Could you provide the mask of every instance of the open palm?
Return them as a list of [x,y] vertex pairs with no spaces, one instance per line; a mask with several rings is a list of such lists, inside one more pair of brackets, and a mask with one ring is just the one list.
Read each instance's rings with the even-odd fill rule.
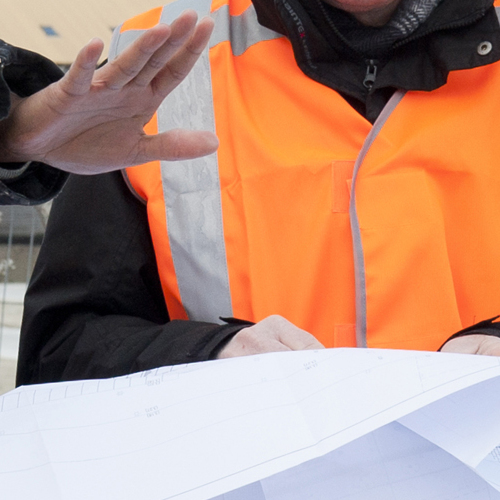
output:
[[144,126],[151,118],[163,100],[188,74],[206,45],[213,28],[213,22],[207,17],[198,23],[195,11],[186,11],[170,26],[162,24],[147,31],[114,60],[96,71],[95,67],[103,48],[102,42],[96,38],[81,50],[69,71],[62,79],[30,97],[14,102],[10,115],[0,126],[1,161],[40,161],[69,172],[88,174],[105,172],[155,160],[171,160],[197,157],[212,153],[218,146],[217,138],[209,131],[171,130],[151,137],[144,132]]

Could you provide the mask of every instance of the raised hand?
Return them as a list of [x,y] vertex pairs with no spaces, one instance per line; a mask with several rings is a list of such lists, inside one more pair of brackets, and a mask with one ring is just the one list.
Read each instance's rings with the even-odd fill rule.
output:
[[163,100],[188,74],[206,45],[213,29],[213,20],[205,18],[198,23],[195,11],[186,11],[170,25],[159,25],[147,31],[114,60],[97,70],[96,65],[103,49],[103,42],[95,38],[81,50],[69,71],[62,79],[28,98],[14,100],[10,116],[0,123],[0,162],[10,162],[34,160],[49,164],[65,171],[82,174],[101,173],[155,160],[173,160],[197,157],[215,152],[219,142],[213,133],[206,131],[171,130],[154,136],[146,135],[143,129]]

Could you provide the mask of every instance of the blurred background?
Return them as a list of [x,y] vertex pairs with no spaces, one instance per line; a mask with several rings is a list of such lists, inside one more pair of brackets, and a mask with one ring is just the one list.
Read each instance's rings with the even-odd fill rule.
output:
[[[0,19],[0,38],[8,43],[40,53],[56,62],[63,70],[67,70],[81,47],[94,37],[100,37],[105,43],[104,59],[107,53],[113,30],[127,19],[135,15],[168,2],[160,0],[87,0],[80,2],[69,0],[17,0],[2,6],[2,15]],[[24,295],[42,240],[50,208],[49,204],[36,207],[0,207],[0,395],[14,388],[18,345]]]

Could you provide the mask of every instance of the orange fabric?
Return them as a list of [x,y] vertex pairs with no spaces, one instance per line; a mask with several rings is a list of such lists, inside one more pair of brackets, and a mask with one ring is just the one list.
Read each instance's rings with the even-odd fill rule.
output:
[[[447,85],[431,93],[419,92],[408,93],[386,124],[379,139],[370,150],[362,169],[363,174],[356,186],[357,204],[367,265],[367,318],[370,329],[370,345],[435,349],[452,332],[499,313],[500,269],[500,195],[499,142],[486,131],[497,120],[498,110],[496,94],[500,80],[500,65],[496,64],[471,70],[451,72]],[[413,333],[409,335],[404,327],[411,319]],[[402,258],[405,254],[412,257],[407,262]],[[435,332],[443,332],[441,339]]]
[[139,30],[145,30],[153,27],[159,23],[163,9],[163,7],[158,7],[156,8],[141,14],[125,22],[122,26],[120,30],[121,33],[132,29]]
[[356,329],[355,324],[350,324],[346,325],[335,325],[334,330],[334,345],[337,347],[356,347]]
[[337,213],[347,213],[349,209],[351,183],[354,167],[354,161],[334,161],[332,164],[332,212]]
[[[354,344],[355,288],[351,227],[347,208],[352,167],[372,126],[343,99],[329,88],[307,78],[296,66],[290,43],[283,38],[255,44],[239,57],[233,57],[228,41],[217,44],[210,52],[216,130],[221,142],[218,153],[225,243],[234,316],[256,322],[271,314],[280,314],[317,337],[328,347]],[[500,313],[500,209],[500,168],[500,141],[494,140],[489,124],[496,122],[500,66],[496,65],[450,73],[448,84],[433,92],[409,92],[402,100],[371,147],[361,167],[354,188],[362,241],[366,284],[368,346],[435,350],[449,335],[466,326]],[[136,190],[146,195],[159,267],[171,318],[183,317],[166,232],[165,210],[158,169],[148,177],[140,166],[131,180]],[[236,11],[244,5],[244,0],[236,0]]]
[[[331,214],[332,198],[331,178],[332,160],[354,160],[371,125],[358,114],[341,98],[325,87],[305,77],[295,64],[290,43],[283,38],[248,49],[241,57],[232,58],[227,43],[220,44],[211,51],[211,66],[225,68],[212,79],[217,133],[222,140],[218,153],[220,167],[224,228],[234,316],[257,321],[271,314],[280,314],[300,327],[312,332],[326,345],[333,345],[333,324],[355,323],[352,251],[349,217],[346,213]],[[322,286],[326,276],[338,286]],[[336,127],[336,119],[344,121],[344,127]]]
[[[242,14],[251,4],[251,0],[234,0],[229,3],[229,9],[230,15],[234,16],[238,16]],[[217,10],[223,6],[228,5],[228,0],[213,0],[211,7],[211,13]]]

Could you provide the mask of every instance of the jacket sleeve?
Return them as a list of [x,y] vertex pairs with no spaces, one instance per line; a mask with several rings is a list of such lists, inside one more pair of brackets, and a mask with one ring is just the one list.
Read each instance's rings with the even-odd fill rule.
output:
[[56,196],[61,190],[68,177],[67,173],[42,163],[36,162],[28,162],[25,164],[0,164],[0,205],[35,205],[47,202]]
[[451,340],[462,337],[471,335],[475,335],[479,334],[482,335],[500,337],[500,322],[496,321],[500,316],[495,316],[495,317],[481,321],[473,325],[463,329],[455,333],[446,340],[437,351],[441,351],[445,344]]
[[[13,92],[21,97],[26,97],[35,93],[61,78],[63,74],[62,70],[54,63],[48,59],[33,52],[15,47],[0,40],[0,119],[4,119],[8,115],[10,108],[10,93]],[[0,204],[9,204],[32,205],[46,202],[59,193],[67,178],[68,174],[50,166],[37,162],[29,162],[25,164],[10,164],[0,163]]]
[[61,195],[54,202],[45,237],[27,294],[21,337],[17,384],[24,384],[88,378],[101,378],[121,375],[165,365],[207,360],[214,357],[219,348],[244,326],[240,324],[221,325],[191,321],[170,321],[163,296],[148,226],[145,206],[132,195],[119,172],[96,176],[71,176]]

